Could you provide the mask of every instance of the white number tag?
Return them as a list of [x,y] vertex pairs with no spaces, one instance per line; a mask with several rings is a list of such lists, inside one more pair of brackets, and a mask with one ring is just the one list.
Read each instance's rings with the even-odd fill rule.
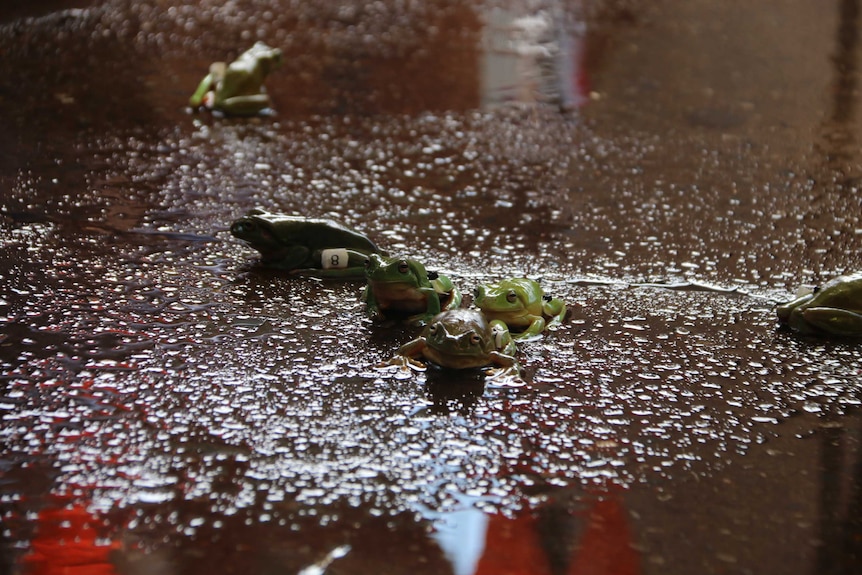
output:
[[346,249],[342,248],[338,248],[334,249],[326,249],[322,250],[321,263],[323,269],[342,269],[348,267],[348,253]]

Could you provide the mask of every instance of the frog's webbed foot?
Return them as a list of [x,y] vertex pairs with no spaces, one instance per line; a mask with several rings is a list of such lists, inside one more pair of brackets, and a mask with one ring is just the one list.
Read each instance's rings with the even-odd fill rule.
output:
[[485,370],[487,383],[493,387],[521,387],[527,384],[520,374],[520,366],[516,363],[510,366],[489,368]]
[[392,370],[394,367],[398,369],[397,377],[405,378],[410,376],[411,371],[424,372],[427,368],[423,363],[413,358],[399,354],[386,361],[379,363],[375,368],[382,370]]

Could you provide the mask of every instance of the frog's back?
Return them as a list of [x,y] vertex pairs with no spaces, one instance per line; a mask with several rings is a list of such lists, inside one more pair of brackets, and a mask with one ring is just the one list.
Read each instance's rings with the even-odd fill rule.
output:
[[856,272],[854,273],[837,277],[824,284],[812,302],[812,306],[826,306],[856,311],[862,311],[862,272]]
[[368,253],[381,253],[379,247],[366,236],[336,221],[323,218],[308,218],[297,216],[280,215],[282,216],[270,216],[273,226],[278,229],[280,238],[286,243],[292,243],[304,245],[311,249],[340,248],[348,248]]
[[438,321],[442,322],[450,328],[450,330],[462,333],[472,330],[482,334],[490,333],[490,327],[486,318],[481,312],[466,308],[456,308],[442,312],[433,318],[432,322]]

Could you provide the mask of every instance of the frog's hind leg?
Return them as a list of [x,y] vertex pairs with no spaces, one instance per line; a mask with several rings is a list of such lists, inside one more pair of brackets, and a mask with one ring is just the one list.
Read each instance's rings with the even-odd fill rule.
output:
[[804,310],[802,314],[805,321],[820,330],[834,335],[852,337],[862,337],[862,315],[846,310],[834,308],[815,307]]
[[228,114],[239,116],[246,116],[255,115],[270,107],[271,103],[268,95],[262,94],[247,95],[230,97],[215,103],[215,107]]
[[353,280],[360,280],[365,279],[365,263],[369,254],[346,248],[327,248],[312,252],[311,259],[315,266],[319,263],[319,268],[307,270],[308,274],[322,278]]

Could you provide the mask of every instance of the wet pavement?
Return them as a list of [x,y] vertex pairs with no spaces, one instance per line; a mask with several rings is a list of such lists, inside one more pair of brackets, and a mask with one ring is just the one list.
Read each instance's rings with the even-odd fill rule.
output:
[[[836,574],[862,571],[861,343],[803,337],[778,328],[773,307],[797,289],[862,267],[858,93],[858,3],[805,1],[432,2],[158,1],[13,2],[0,10],[1,110],[0,331],[0,505],[3,573],[223,573]],[[417,329],[371,323],[363,313],[360,283],[295,278],[257,265],[257,254],[230,236],[229,223],[254,207],[339,220],[367,234],[388,251],[416,258],[453,278],[468,295],[477,284],[525,274],[568,303],[572,314],[561,327],[518,347],[525,385],[497,387],[478,373],[378,369]],[[185,104],[211,61],[233,59],[258,39],[283,49],[286,63],[266,80],[275,114],[239,120],[189,110]]]

